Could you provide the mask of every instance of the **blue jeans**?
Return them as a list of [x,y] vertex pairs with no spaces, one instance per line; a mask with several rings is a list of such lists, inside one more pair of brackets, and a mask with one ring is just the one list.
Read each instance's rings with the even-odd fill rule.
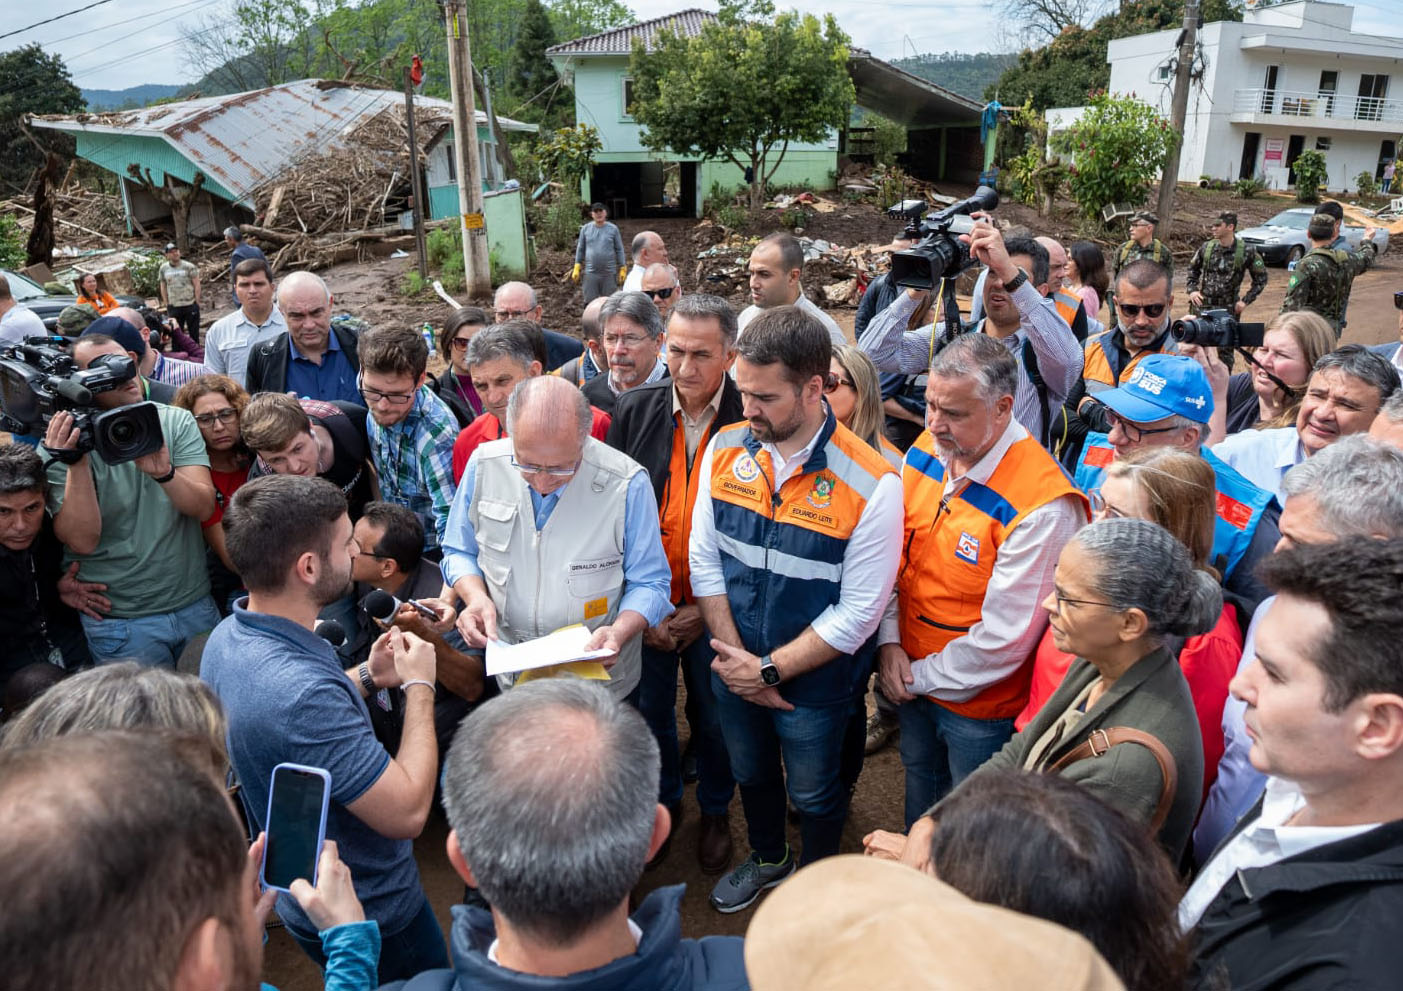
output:
[[[381,934],[381,948],[378,972],[378,984],[407,980],[425,970],[446,968],[450,966],[443,933],[427,899],[414,919],[400,931],[392,935]],[[287,926],[288,932],[306,954],[325,972],[327,961],[319,936],[309,937]]]
[[[734,792],[734,781],[712,689],[710,664],[715,652],[710,646],[708,633],[704,631],[700,637],[680,653],[689,702],[688,715],[697,756],[698,773],[697,800],[702,814],[719,815],[726,812]],[[660,651],[644,645],[642,649],[642,669],[639,708],[659,744],[661,755],[659,802],[667,806],[680,802],[684,792],[676,713],[679,654]]]
[[790,712],[758,705],[737,696],[713,672],[712,685],[733,774],[739,786],[751,848],[764,862],[779,863],[787,849],[785,791],[799,812],[803,865],[837,853],[848,808],[848,793],[841,780],[841,758],[845,729],[859,698],[825,706],[796,705]]
[[126,619],[111,617],[96,621],[87,616],[80,617],[94,662],[100,664],[131,660],[147,666],[162,666],[175,669],[177,660],[189,641],[197,635],[211,631],[220,621],[220,615],[212,599],[207,595],[173,612]]
[[905,772],[905,820],[907,829],[938,801],[1000,749],[1013,733],[1013,719],[982,720],[965,717],[923,697],[899,706],[900,734],[900,753]]

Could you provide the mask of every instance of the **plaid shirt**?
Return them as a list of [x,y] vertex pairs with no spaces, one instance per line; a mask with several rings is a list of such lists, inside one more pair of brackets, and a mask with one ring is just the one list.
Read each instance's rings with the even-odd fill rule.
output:
[[418,390],[410,413],[402,422],[386,427],[376,422],[373,416],[366,417],[373,464],[378,476],[382,499],[412,509],[424,524],[426,549],[438,546],[442,541],[455,489],[452,470],[452,449],[458,433],[457,422],[447,405],[425,386]]

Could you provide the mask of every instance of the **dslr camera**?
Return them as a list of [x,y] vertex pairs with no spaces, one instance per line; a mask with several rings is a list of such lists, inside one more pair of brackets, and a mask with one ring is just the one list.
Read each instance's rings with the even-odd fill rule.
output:
[[27,343],[0,348],[0,426],[14,433],[41,436],[55,412],[68,411],[73,415],[80,434],[76,450],[60,452],[44,449],[67,464],[92,451],[110,465],[128,462],[160,450],[165,442],[155,403],[142,402],[105,411],[94,404],[94,395],[122,386],[138,373],[130,356],[100,355],[85,370],[78,369],[70,354],[55,345]]
[[925,205],[924,200],[904,201],[887,210],[889,216],[905,216],[908,222],[902,237],[909,240],[920,240],[914,247],[893,254],[891,260],[891,279],[896,286],[930,290],[944,279],[952,278],[972,264],[968,244],[959,239],[959,235],[970,233],[975,221],[968,215],[975,211],[993,211],[999,203],[998,191],[988,186],[980,186],[972,196],[941,210],[922,215]]
[[1213,309],[1204,311],[1196,317],[1187,317],[1176,320],[1171,325],[1170,332],[1177,341],[1207,348],[1230,349],[1252,349],[1263,345],[1265,325],[1261,323],[1241,323],[1227,309]]

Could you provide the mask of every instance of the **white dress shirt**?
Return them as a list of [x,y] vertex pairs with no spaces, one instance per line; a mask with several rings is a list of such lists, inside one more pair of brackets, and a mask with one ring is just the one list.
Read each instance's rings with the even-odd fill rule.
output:
[[645,268],[637,264],[633,264],[622,285],[620,291],[629,292],[627,291],[641,292],[642,288],[641,284],[643,276],[645,272]]
[[1212,446],[1212,452],[1258,487],[1275,494],[1278,502],[1284,502],[1282,481],[1291,468],[1304,461],[1307,455],[1300,441],[1298,430],[1294,425],[1280,428],[1241,431]]
[[21,344],[29,336],[46,336],[50,333],[39,316],[31,310],[18,303],[14,303],[0,318],[0,343]]
[[[929,695],[950,702],[965,702],[1013,672],[1031,656],[1047,625],[1047,614],[1040,606],[1053,587],[1053,574],[1062,548],[1086,522],[1078,497],[1068,494],[1029,513],[1001,544],[985,591],[980,620],[938,652],[912,660],[912,694]],[[1030,434],[1015,418],[989,452],[963,476],[955,476],[949,460],[937,454],[946,471],[945,495],[954,491],[966,480],[986,484],[1011,446]],[[896,596],[889,598],[878,634],[878,644],[900,643],[900,626]],[[908,562],[920,568],[925,562]]]
[[[801,291],[794,305],[815,318],[824,325],[834,346],[841,346],[849,343],[847,337],[833,318],[805,297]],[[753,304],[742,311],[737,320],[738,329],[737,340],[741,337],[749,323],[764,310],[757,305]]]
[[289,329],[278,307],[274,305],[265,321],[259,325],[249,319],[241,307],[216,321],[207,331],[205,341],[205,364],[207,371],[227,375],[241,385],[245,385],[248,354],[254,345],[275,337]]
[[1187,933],[1195,927],[1207,909],[1230,879],[1242,870],[1265,867],[1324,845],[1344,840],[1376,828],[1378,823],[1328,827],[1291,826],[1286,824],[1306,803],[1304,797],[1294,783],[1278,778],[1268,778],[1260,816],[1235,836],[1200,872],[1180,903],[1178,917],[1181,930]]
[[[889,599],[899,564],[903,523],[902,488],[898,474],[882,474],[846,544],[841,570],[839,602],[827,607],[809,622],[813,630],[828,645],[843,654],[851,654],[862,646],[878,625],[883,604]],[[695,499],[689,549],[692,593],[695,597],[725,595],[727,591],[718,547],[710,490],[711,466],[716,437],[711,438],[696,476],[704,481]],[[801,469],[811,453],[821,426],[804,447],[786,460],[773,444],[762,444],[772,460],[776,490]],[[785,609],[784,603],[771,603],[774,609]]]

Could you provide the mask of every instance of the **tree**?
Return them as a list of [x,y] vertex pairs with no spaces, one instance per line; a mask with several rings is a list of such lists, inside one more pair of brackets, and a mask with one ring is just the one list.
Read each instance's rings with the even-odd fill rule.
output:
[[634,13],[620,0],[553,0],[549,5],[549,13],[556,38],[570,40],[623,26],[636,20]]
[[558,81],[558,74],[544,52],[556,43],[556,37],[547,11],[539,0],[527,0],[516,44],[511,54],[508,72],[508,93],[520,100],[527,100]]
[[1153,181],[1160,175],[1167,153],[1180,138],[1168,121],[1147,105],[1131,96],[1115,96],[1104,92],[1096,95],[1079,121],[1054,139],[1054,150],[1070,158],[1068,186],[1084,217],[1097,220],[1104,205],[1117,202],[1142,203]]
[[1311,204],[1320,202],[1320,187],[1326,183],[1328,173],[1326,159],[1322,152],[1312,149],[1308,149],[1299,153],[1291,166],[1296,178],[1296,197],[1299,202]]
[[[23,129],[23,117],[27,114],[73,113],[84,109],[85,102],[78,87],[74,85],[62,57],[48,54],[36,43],[0,54],[0,184],[19,190],[24,189],[38,168],[45,163],[46,154]],[[71,155],[72,142],[59,139],[51,143]]]
[[187,185],[172,181],[171,175],[164,176],[164,185],[159,186],[155,184],[149,167],[143,171],[137,163],[130,163],[127,172],[147,193],[171,209],[176,243],[183,255],[189,251],[188,234],[189,214],[206,178],[203,172],[197,171],[191,184]]
[[688,39],[667,31],[657,37],[651,53],[636,39],[630,62],[634,99],[631,114],[643,126],[642,143],[653,151],[728,160],[750,175],[750,209],[758,212],[763,202],[765,186],[782,162],[790,142],[818,142],[845,123],[856,93],[847,71],[848,39],[830,14],[821,22],[812,15],[787,12],[766,23],[772,7],[766,0],[745,3],[723,0],[719,20],[705,25],[698,36]]

